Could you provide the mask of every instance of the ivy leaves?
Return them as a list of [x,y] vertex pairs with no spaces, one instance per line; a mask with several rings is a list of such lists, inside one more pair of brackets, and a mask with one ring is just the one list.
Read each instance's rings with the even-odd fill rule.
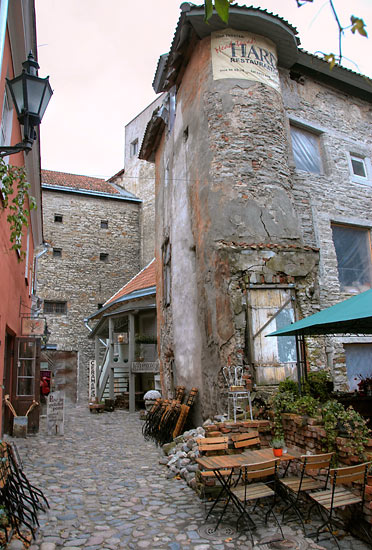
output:
[[229,14],[229,6],[231,2],[230,0],[213,0],[205,0],[205,19],[206,23],[212,16],[213,12],[213,6],[216,10],[218,15],[224,23],[228,24]]
[[353,16],[351,16],[351,31],[354,35],[356,31],[362,36],[367,38],[368,37],[367,33],[365,29],[366,26],[363,20],[363,19]]
[[29,215],[31,210],[36,208],[36,201],[29,193],[30,183],[26,181],[26,173],[23,167],[17,167],[6,164],[3,159],[0,159],[0,190],[2,201],[3,210],[7,210],[7,221],[10,227],[10,234],[11,250],[15,250],[19,255],[17,260],[22,261],[25,256],[25,252],[21,250],[23,229],[29,226]]

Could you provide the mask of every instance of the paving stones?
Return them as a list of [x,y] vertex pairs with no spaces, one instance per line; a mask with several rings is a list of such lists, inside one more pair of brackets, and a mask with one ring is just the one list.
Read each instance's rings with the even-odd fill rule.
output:
[[[168,479],[169,469],[160,463],[165,455],[153,443],[144,440],[141,433],[142,424],[139,415],[120,410],[100,415],[91,415],[86,407],[77,407],[66,410],[65,435],[61,437],[47,436],[44,418],[38,436],[15,440],[24,464],[24,469],[31,482],[44,491],[52,507],[46,514],[40,514],[40,527],[37,540],[32,543],[30,550],[138,550],[142,549],[177,550],[250,550],[252,546],[246,533],[235,533],[236,515],[232,509],[227,515],[232,531],[221,531],[214,536],[205,526],[203,504],[183,479]],[[305,538],[297,526],[285,528],[287,538],[295,541],[300,549],[333,548],[328,544],[317,544]],[[348,536],[340,542],[341,550],[357,549],[367,550],[368,546]],[[260,527],[254,537],[257,542],[254,549],[272,548],[269,544],[257,544],[276,526]],[[12,541],[9,550],[20,550],[19,542]]]

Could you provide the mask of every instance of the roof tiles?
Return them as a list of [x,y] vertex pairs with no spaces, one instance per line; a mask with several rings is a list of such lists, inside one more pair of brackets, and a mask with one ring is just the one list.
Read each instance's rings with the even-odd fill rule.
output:
[[105,302],[104,307],[111,303],[115,302],[119,299],[136,291],[143,289],[152,287],[156,285],[155,260],[154,258],[148,265],[127,283],[115,294]]
[[42,184],[45,184],[49,186],[64,187],[68,189],[92,191],[91,192],[107,193],[120,196],[121,192],[108,182],[103,179],[81,175],[77,175],[73,174],[47,170],[41,170]]

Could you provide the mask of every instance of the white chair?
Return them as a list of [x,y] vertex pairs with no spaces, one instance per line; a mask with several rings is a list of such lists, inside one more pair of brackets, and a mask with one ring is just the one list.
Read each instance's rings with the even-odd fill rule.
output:
[[[231,418],[231,406],[233,410],[234,422],[236,422],[236,415],[239,404],[245,401],[248,401],[251,421],[253,420],[252,405],[250,391],[246,389],[245,382],[243,379],[243,366],[225,366],[222,370],[228,389],[228,418]],[[247,412],[246,407],[243,407],[246,419],[247,417]]]

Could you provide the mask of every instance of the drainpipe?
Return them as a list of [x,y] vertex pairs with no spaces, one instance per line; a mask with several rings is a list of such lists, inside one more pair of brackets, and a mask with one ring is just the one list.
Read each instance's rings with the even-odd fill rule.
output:
[[3,61],[4,49],[6,33],[7,22],[8,10],[9,0],[1,0],[0,11],[0,76],[1,74]]
[[[84,324],[87,329],[91,332],[93,332],[93,329],[89,326],[88,321],[88,320],[86,317],[84,320]],[[101,342],[103,346],[107,348],[107,344],[104,340],[100,339],[98,340]]]
[[37,278],[38,262],[39,258],[45,254],[47,252],[51,245],[48,243],[43,243],[44,248],[42,251],[37,254],[36,254],[34,262],[34,274],[33,281],[32,294],[36,296],[37,288]]

